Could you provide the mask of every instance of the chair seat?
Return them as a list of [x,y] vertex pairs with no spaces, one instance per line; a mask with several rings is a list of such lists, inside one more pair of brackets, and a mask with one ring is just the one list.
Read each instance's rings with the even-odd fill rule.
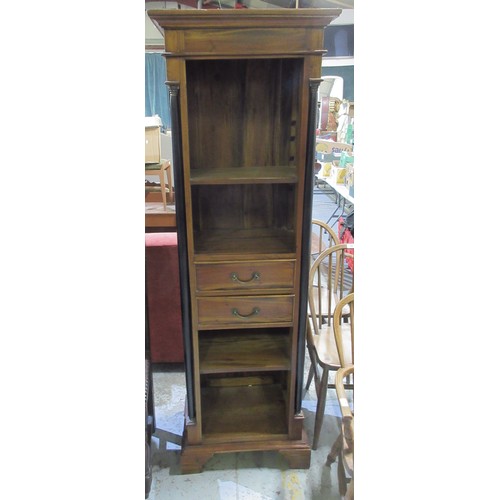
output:
[[[312,334],[313,343],[319,358],[322,363],[336,369],[341,366],[338,352],[336,346],[333,327],[324,325],[319,334]],[[351,341],[351,335],[350,324],[342,324],[342,333],[344,349],[347,364],[352,364],[352,354],[350,345]]]
[[[146,181],[145,186],[145,190],[148,192],[161,192],[161,185],[159,185],[155,183],[147,183]],[[171,192],[170,191],[168,187],[165,187],[166,194],[167,193]]]
[[145,170],[148,171],[148,170],[155,171],[160,170],[164,167],[165,163],[166,162],[161,162],[159,163],[146,163],[145,166]]

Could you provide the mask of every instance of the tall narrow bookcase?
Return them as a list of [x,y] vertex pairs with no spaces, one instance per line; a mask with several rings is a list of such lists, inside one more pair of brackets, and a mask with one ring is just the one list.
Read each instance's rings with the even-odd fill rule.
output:
[[314,153],[318,86],[320,82],[324,28],[341,13],[340,9],[194,10],[149,10],[148,15],[164,35],[172,122],[173,150],[187,392],[181,466],[183,472],[200,472],[208,459],[216,453],[264,450],[280,451],[292,468],[309,468],[311,451],[303,427],[301,405],[305,343]]

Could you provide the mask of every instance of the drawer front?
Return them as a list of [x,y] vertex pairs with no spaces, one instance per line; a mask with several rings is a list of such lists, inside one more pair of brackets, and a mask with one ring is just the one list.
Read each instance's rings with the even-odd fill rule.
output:
[[285,326],[291,326],[293,317],[293,306],[294,296],[290,295],[288,296],[266,296],[244,297],[205,297],[197,299],[198,307],[198,324],[199,328],[210,328],[253,326],[261,324],[273,324]]
[[[240,26],[236,37],[233,31],[224,31],[217,29],[189,30],[184,33],[184,53],[193,54],[232,54],[236,53],[243,54],[265,54],[281,52],[286,53],[295,52],[302,53],[309,50],[308,43],[311,32],[307,28],[299,27],[286,30],[286,36],[281,28],[258,28],[250,27],[242,30]],[[167,50],[174,50],[175,45],[171,44],[167,38]],[[210,43],[205,42],[209,39]]]
[[196,275],[197,291],[202,292],[229,291],[236,292],[249,290],[266,289],[293,289],[294,277],[295,261],[292,260],[284,261],[240,261],[219,263],[201,264],[196,264]]

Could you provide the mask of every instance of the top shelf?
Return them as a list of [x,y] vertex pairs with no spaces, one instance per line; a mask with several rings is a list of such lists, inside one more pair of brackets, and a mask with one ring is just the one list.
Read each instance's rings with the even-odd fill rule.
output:
[[273,183],[292,184],[297,182],[297,167],[242,167],[236,168],[191,169],[191,185],[210,185],[233,184],[268,184]]

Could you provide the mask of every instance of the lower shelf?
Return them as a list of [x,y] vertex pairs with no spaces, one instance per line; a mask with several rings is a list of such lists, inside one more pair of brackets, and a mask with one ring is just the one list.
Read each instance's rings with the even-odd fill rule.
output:
[[201,393],[202,415],[202,430],[204,442],[222,442],[233,441],[264,440],[287,437],[287,418],[283,388],[281,384],[258,384],[252,385],[229,387],[203,387]]
[[[281,328],[267,329],[261,329],[213,330],[199,332],[200,374],[219,373],[235,373],[239,372],[279,370],[285,371],[290,369],[290,340],[291,332],[289,328]],[[258,357],[254,353],[259,353]]]

